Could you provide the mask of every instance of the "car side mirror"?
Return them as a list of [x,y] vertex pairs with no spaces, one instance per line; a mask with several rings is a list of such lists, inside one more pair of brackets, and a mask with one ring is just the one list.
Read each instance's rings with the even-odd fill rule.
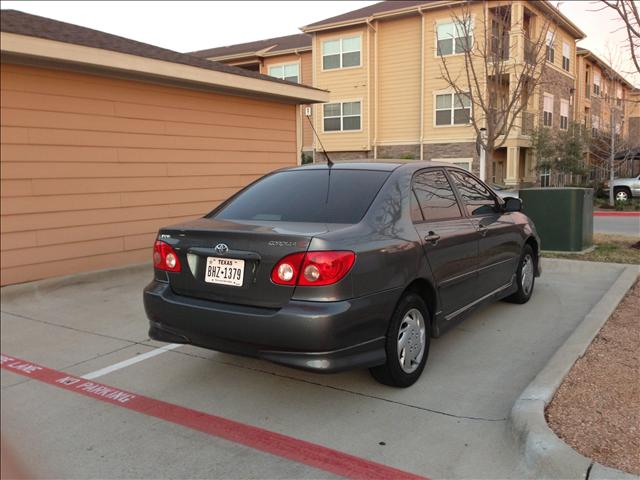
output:
[[522,200],[518,198],[512,197],[507,197],[503,200],[505,200],[505,206],[504,208],[506,212],[518,212],[522,210]]

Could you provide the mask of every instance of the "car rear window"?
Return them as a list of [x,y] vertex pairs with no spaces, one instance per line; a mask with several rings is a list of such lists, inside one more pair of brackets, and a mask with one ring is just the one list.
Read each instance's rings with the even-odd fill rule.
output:
[[320,223],[340,223],[353,224],[360,221],[388,176],[391,172],[362,170],[305,170],[280,172],[267,176],[251,186],[241,193],[214,216],[224,220],[303,222]]

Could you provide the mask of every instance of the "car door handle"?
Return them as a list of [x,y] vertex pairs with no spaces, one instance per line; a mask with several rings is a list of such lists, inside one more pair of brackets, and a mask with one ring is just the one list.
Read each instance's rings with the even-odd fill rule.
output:
[[488,229],[487,227],[480,224],[479,224],[477,228],[477,231],[484,237],[487,235]]
[[438,243],[440,239],[440,235],[439,235],[432,231],[429,231],[427,236],[424,237],[425,242],[434,246]]

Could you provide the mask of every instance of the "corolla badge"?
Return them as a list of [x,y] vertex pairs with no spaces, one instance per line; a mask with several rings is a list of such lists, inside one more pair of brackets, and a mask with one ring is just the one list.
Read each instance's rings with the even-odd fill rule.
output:
[[218,254],[224,254],[228,252],[229,248],[226,244],[222,243],[220,243],[214,247],[215,252]]

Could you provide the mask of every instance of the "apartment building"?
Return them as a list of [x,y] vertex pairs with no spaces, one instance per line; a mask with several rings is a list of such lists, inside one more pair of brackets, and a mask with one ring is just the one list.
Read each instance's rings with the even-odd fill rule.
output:
[[[251,42],[191,52],[192,55],[262,73],[284,80],[309,86],[313,86],[312,57],[312,36],[304,33],[297,34]],[[301,105],[298,112],[300,129],[298,143],[300,147],[299,157],[308,161],[313,160],[314,136],[309,122],[311,118],[312,105]]]
[[[274,67],[300,62],[300,81],[329,91],[330,102],[313,108],[312,119],[322,144],[333,160],[401,158],[446,161],[479,172],[479,159],[475,130],[468,121],[474,113],[468,99],[457,95],[442,77],[442,54],[451,70],[464,73],[463,43],[474,39],[462,39],[454,17],[464,8],[470,8],[472,37],[476,39],[491,38],[499,21],[503,38],[496,40],[501,60],[515,64],[529,61],[531,42],[547,26],[544,73],[538,86],[527,98],[526,105],[501,147],[494,152],[487,180],[508,185],[532,184],[540,182],[531,145],[531,134],[536,125],[564,131],[574,121],[583,122],[588,107],[589,124],[603,125],[610,120],[604,113],[592,117],[599,101],[585,95],[587,81],[590,91],[607,88],[607,94],[620,95],[623,101],[630,97],[632,86],[618,75],[611,85],[593,74],[605,68],[591,53],[577,48],[576,43],[586,35],[549,2],[524,0],[507,2],[417,1],[396,0],[382,2],[304,26],[304,51],[293,52],[278,45],[278,41],[285,43],[295,36],[209,50],[205,57],[226,62],[249,62],[262,72],[277,76],[285,71]],[[319,143],[308,128],[304,133],[304,150],[313,151],[316,161],[323,161]],[[621,125],[625,133],[635,124],[626,107]],[[504,82],[504,90],[508,93],[518,79],[512,72]],[[493,31],[484,31],[485,18]]]
[[630,115],[636,115],[635,110],[632,106],[632,93],[635,87],[618,73],[606,62],[587,49],[579,48],[577,54],[578,72],[576,94],[576,119],[595,132],[600,131],[610,131],[612,128],[624,138],[629,138]]

